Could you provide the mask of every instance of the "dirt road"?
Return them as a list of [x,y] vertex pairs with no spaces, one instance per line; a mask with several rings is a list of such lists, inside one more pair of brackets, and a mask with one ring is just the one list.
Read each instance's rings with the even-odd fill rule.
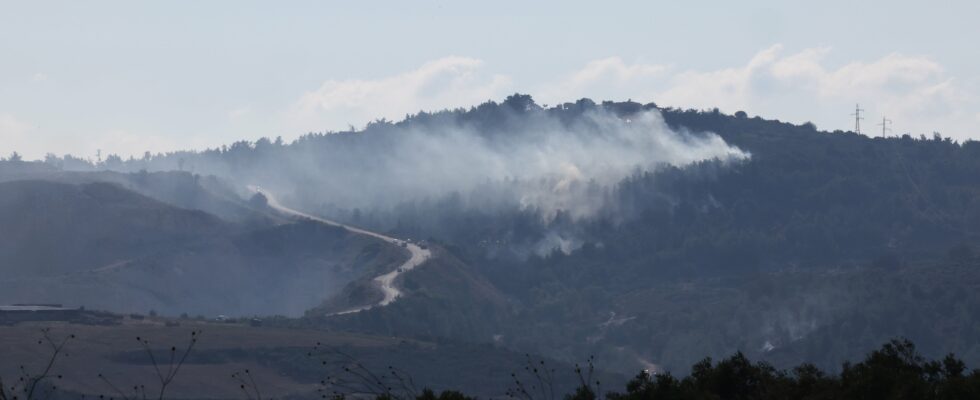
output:
[[403,293],[395,286],[394,282],[399,275],[407,272],[423,263],[431,257],[431,251],[416,244],[401,240],[375,232],[349,226],[330,220],[305,213],[282,205],[273,194],[257,186],[249,186],[249,189],[256,193],[262,194],[267,200],[268,206],[280,212],[297,217],[304,218],[330,225],[344,228],[354,233],[371,236],[399,246],[403,243],[407,244],[405,248],[411,253],[411,257],[401,265],[392,271],[374,278],[373,280],[384,295],[383,299],[377,303],[358,307],[331,314],[336,315],[348,314],[388,305],[397,299]]

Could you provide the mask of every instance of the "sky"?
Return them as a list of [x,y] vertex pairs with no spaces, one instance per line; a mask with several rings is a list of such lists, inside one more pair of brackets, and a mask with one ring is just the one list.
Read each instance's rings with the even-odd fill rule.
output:
[[644,1],[479,2],[461,1],[281,1],[182,1],[160,2],[104,1],[0,1],[0,157],[17,151],[29,160],[68,153],[94,160],[98,151],[126,156],[186,149],[205,149],[237,141],[279,136],[288,141],[310,131],[344,130],[383,117],[394,121],[416,111],[470,106],[518,92],[532,95],[539,104],[555,104],[587,97],[597,100],[628,100],[682,108],[712,108],[798,123],[813,122],[822,130],[854,130],[854,105],[864,108],[863,133],[881,136],[881,118],[892,120],[890,135],[940,133],[960,141],[980,137],[980,55],[974,42],[980,35],[980,1],[861,1]]

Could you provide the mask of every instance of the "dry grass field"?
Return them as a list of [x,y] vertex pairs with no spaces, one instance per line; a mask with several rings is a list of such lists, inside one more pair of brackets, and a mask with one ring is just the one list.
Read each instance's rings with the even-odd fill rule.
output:
[[[410,339],[311,329],[252,326],[248,324],[155,318],[135,319],[127,317],[120,326],[85,325],[56,322],[34,322],[0,327],[0,375],[6,383],[17,379],[19,366],[23,365],[33,374],[41,371],[51,355],[51,346],[42,340],[46,328],[50,337],[58,341],[70,335],[76,335],[65,347],[66,356],[58,358],[51,374],[63,377],[54,381],[65,398],[101,396],[122,398],[100,375],[131,397],[134,386],[145,385],[148,397],[156,398],[160,387],[156,368],[138,339],[146,340],[164,374],[169,367],[171,347],[179,360],[190,340],[192,332],[197,332],[197,343],[166,392],[166,398],[191,399],[243,399],[248,398],[231,374],[248,369],[263,398],[316,398],[319,382],[328,375],[337,376],[339,369],[322,366],[322,360],[341,361],[337,354],[310,357],[308,353],[320,342],[320,349],[339,350],[374,372],[384,374],[391,365],[411,375],[416,386],[439,390],[454,389],[483,397],[501,396],[513,384],[511,373],[524,371],[528,357],[489,345],[422,341]],[[566,391],[571,390],[577,381],[572,365],[546,361],[555,371],[555,388]],[[604,375],[604,382],[619,382],[624,377]]]
[[[181,321],[179,326],[166,326],[162,320],[128,320],[120,326],[96,326],[55,323],[26,323],[0,327],[0,374],[7,382],[15,378],[21,365],[34,372],[42,370],[51,353],[50,345],[38,342],[43,336],[41,329],[48,328],[50,337],[59,340],[73,333],[76,337],[65,346],[66,357],[59,357],[52,373],[63,377],[55,382],[62,390],[89,395],[113,394],[110,386],[99,378],[100,373],[117,387],[131,390],[134,385],[145,385],[154,393],[159,386],[155,368],[136,337],[147,340],[161,368],[167,368],[171,346],[176,346],[178,357],[189,342],[192,331],[199,331],[199,339],[192,353],[167,391],[168,397],[185,398],[245,398],[231,374],[249,368],[264,396],[278,397],[315,391],[315,383],[295,379],[259,357],[232,357],[214,361],[201,359],[201,355],[219,354],[223,351],[231,351],[235,354],[249,354],[260,350],[279,349],[294,349],[298,353],[320,342],[330,346],[373,352],[406,343],[400,339],[306,330],[255,327],[239,324]],[[423,343],[413,342],[417,346],[433,348]]]

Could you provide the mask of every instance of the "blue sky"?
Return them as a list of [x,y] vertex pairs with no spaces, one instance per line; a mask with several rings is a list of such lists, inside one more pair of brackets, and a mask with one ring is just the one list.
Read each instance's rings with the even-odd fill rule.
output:
[[848,116],[857,101],[867,110],[866,132],[884,115],[893,120],[894,133],[930,134],[934,131],[959,139],[980,138],[980,55],[974,43],[980,32],[974,20],[980,13],[980,1],[950,1],[927,7],[924,2],[747,1],[739,2],[460,2],[438,1],[398,2],[258,2],[236,1],[156,2],[104,1],[0,2],[0,155],[16,150],[30,158],[69,153],[94,158],[96,150],[125,155],[181,149],[213,147],[238,140],[280,136],[288,140],[306,132],[359,126],[379,116],[395,120],[411,112],[469,105],[523,91],[548,104],[580,98],[633,100],[687,108],[718,108],[799,123],[811,120],[823,129],[852,129],[854,123]]

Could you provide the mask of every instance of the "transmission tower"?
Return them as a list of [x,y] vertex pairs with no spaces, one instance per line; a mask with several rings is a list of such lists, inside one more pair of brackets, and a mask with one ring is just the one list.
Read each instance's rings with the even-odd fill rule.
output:
[[861,133],[860,125],[860,121],[864,119],[865,118],[861,117],[861,112],[866,110],[860,108],[859,104],[857,104],[855,109],[855,113],[851,114],[851,115],[855,117],[855,133]]
[[883,116],[881,124],[876,124],[882,127],[882,137],[886,137],[887,132],[890,132],[891,130],[888,125],[891,125],[893,121],[884,117]]

